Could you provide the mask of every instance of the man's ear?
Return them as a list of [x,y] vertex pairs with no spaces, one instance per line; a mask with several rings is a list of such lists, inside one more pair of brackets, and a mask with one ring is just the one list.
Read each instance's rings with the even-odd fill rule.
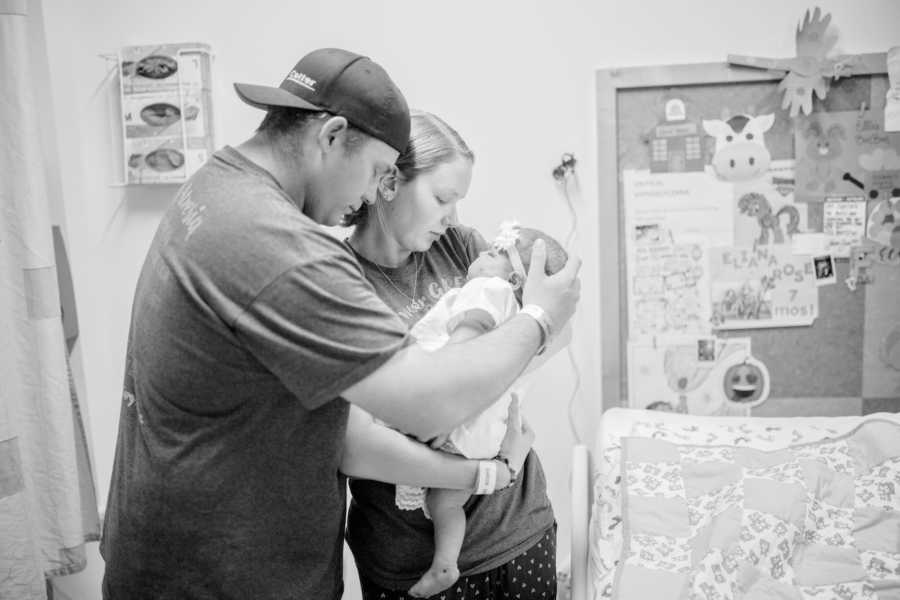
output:
[[316,137],[317,143],[322,151],[328,151],[332,149],[337,145],[338,141],[344,139],[348,131],[349,125],[347,119],[341,116],[332,116],[322,125]]
[[513,290],[517,290],[521,288],[524,284],[524,277],[520,274],[516,272],[511,272],[508,277],[508,281],[511,285]]

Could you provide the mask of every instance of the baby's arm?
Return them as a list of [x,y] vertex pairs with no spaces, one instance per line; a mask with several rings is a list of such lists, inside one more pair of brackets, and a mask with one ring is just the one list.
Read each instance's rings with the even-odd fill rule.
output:
[[[351,404],[345,437],[345,446],[340,469],[345,475],[404,485],[445,488],[472,492],[476,487],[478,471],[478,461],[466,459],[462,457],[432,450],[427,446],[411,439],[399,432],[377,423],[370,414]],[[497,470],[496,490],[509,484],[509,471],[505,464],[496,460]],[[531,440],[522,435],[521,442],[530,447]]]
[[448,343],[456,343],[463,342],[476,337],[484,332],[484,330],[477,326],[466,323],[459,323],[456,327],[450,334]]

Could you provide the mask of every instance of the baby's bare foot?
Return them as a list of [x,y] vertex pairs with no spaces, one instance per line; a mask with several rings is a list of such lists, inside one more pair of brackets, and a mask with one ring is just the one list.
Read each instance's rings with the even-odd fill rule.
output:
[[459,570],[455,564],[443,564],[433,563],[431,567],[409,591],[409,595],[418,598],[426,598],[442,591],[450,587],[459,577]]

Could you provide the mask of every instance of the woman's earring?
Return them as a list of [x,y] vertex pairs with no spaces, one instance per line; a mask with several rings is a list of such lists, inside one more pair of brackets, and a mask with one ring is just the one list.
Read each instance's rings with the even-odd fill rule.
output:
[[397,181],[395,176],[391,175],[387,175],[379,181],[378,190],[380,196],[387,202],[391,202],[396,194],[397,190]]
[[517,290],[522,287],[524,282],[522,276],[516,272],[512,272],[508,277],[508,281],[511,285],[513,290]]

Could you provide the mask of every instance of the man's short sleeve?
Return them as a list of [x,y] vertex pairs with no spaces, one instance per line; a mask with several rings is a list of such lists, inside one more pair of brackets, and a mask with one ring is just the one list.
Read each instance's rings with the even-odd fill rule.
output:
[[247,307],[234,324],[237,336],[253,355],[270,370],[311,410],[339,396],[345,390],[376,370],[405,345],[407,330],[404,324],[376,294],[364,277],[358,263],[339,245],[325,253],[294,265],[267,285]]

